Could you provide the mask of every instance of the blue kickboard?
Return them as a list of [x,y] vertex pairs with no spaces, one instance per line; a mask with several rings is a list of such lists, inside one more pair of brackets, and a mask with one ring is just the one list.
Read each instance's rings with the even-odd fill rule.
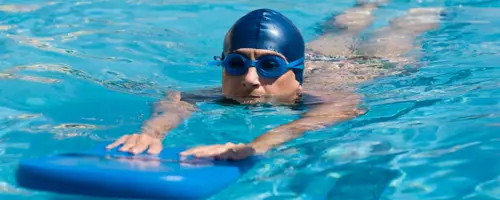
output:
[[71,194],[104,197],[154,199],[199,199],[208,197],[219,192],[234,182],[248,169],[252,166],[256,159],[252,157],[242,161],[215,161],[207,159],[196,159],[192,158],[180,160],[179,154],[185,148],[166,148],[158,155],[149,155],[145,154],[135,155],[117,151],[118,147],[109,151],[105,149],[106,144],[100,144],[92,149],[83,152],[53,155],[44,157],[22,160],[19,165],[16,174],[17,182],[19,186],[29,189],[67,194]]

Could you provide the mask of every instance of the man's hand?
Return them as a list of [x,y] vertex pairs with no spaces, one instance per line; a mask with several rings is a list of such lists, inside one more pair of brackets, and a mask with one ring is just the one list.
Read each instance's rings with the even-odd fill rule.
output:
[[144,123],[140,134],[136,134],[124,135],[111,144],[106,147],[109,150],[123,144],[119,151],[128,152],[135,154],[139,154],[148,149],[147,153],[152,154],[159,154],[163,148],[162,145],[162,140],[170,130],[174,128],[185,119],[189,117],[196,109],[195,105],[182,101],[181,96],[179,92],[169,92],[167,98],[161,101],[157,102],[155,107],[154,107],[152,120],[151,119]]
[[240,143],[240,144],[227,143],[224,145],[215,145],[203,146],[192,148],[183,152],[181,152],[180,156],[189,156],[191,155],[197,158],[205,158],[209,157],[221,160],[241,160],[246,158],[254,154],[255,154],[255,150],[252,146],[245,144]]
[[147,153],[152,154],[156,154],[160,153],[163,147],[162,146],[162,140],[151,136],[147,134],[131,134],[129,135],[124,135],[114,142],[106,147],[108,150],[116,147],[122,144],[124,145],[118,150],[124,152],[129,152],[134,154],[138,154],[143,152],[147,149],[148,149]]

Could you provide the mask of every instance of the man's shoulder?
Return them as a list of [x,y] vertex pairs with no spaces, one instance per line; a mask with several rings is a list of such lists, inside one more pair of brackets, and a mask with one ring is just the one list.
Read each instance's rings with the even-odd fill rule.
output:
[[222,93],[222,89],[219,87],[214,87],[210,88],[204,88],[188,91],[182,91],[181,94],[181,100],[184,101],[191,103],[205,102],[210,101],[215,101],[219,99],[223,98]]
[[308,91],[303,93],[301,100],[303,104],[311,105],[315,105],[333,103],[343,101],[347,99],[359,99],[360,95],[353,91],[345,90],[328,90],[330,91],[322,90],[311,90],[313,91]]

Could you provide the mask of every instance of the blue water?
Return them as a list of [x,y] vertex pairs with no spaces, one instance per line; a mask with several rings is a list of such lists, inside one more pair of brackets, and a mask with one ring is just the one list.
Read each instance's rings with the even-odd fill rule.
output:
[[[353,5],[353,0],[236,1],[128,0],[97,0],[91,1],[55,0],[51,2],[39,0],[3,0],[0,6],[0,199],[66,199],[70,197],[55,194],[30,191],[15,186],[14,171],[20,159],[56,153],[82,150],[92,147],[96,142],[109,141],[138,130],[142,122],[149,117],[152,103],[167,90],[192,90],[220,85],[220,69],[205,66],[206,62],[220,51],[224,34],[237,18],[249,11],[263,6],[279,10],[293,20],[309,42],[316,36],[318,24],[328,17]],[[366,98],[363,103],[369,110],[366,115],[328,129],[309,133],[303,138],[289,143],[271,154],[235,184],[210,199],[404,199],[470,199],[475,200],[500,199],[500,139],[499,98],[500,28],[500,1],[475,0],[421,1],[401,1],[392,2],[375,13],[378,19],[373,25],[373,29],[387,24],[387,19],[400,15],[411,7],[442,7],[447,10],[441,27],[422,36],[423,58],[419,61],[425,66],[415,73],[379,78],[358,86]],[[164,144],[188,146],[229,142],[247,142],[273,127],[297,118],[299,113],[278,108],[224,107],[205,103],[193,117],[170,133]]]

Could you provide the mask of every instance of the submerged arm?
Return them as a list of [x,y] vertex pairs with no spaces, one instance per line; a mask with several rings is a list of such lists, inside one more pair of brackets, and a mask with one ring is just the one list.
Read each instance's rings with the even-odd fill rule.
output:
[[300,118],[287,124],[280,126],[265,133],[257,138],[249,144],[257,153],[263,153],[274,147],[282,144],[298,137],[302,136],[304,132],[311,131],[330,126],[343,121],[351,119],[365,112],[357,108],[357,106],[360,101],[359,96],[353,94],[343,96],[344,98],[340,101],[322,104],[314,107],[313,109],[307,112]]
[[142,128],[142,133],[153,137],[159,139],[163,139],[168,131],[174,128],[179,124],[185,119],[191,116],[191,114],[197,109],[194,105],[184,101],[182,101],[179,93],[171,93],[167,98],[156,103],[154,107],[153,114],[152,118],[145,123]]
[[193,155],[196,157],[215,157],[216,159],[231,160],[238,160],[246,158],[251,155],[257,153],[263,153],[274,147],[282,144],[298,137],[302,136],[304,132],[314,130],[335,124],[355,117],[364,112],[356,108],[360,100],[359,96],[352,94],[340,96],[334,95],[338,98],[342,98],[342,101],[336,101],[333,103],[325,103],[317,106],[305,114],[299,119],[271,130],[255,139],[255,140],[248,144],[239,143],[239,144],[230,143],[215,145],[201,146],[189,149],[181,153],[181,156],[186,156]]
[[135,154],[140,153],[148,149],[148,153],[158,154],[162,150],[162,146],[161,142],[168,132],[179,124],[185,119],[191,116],[192,112],[196,110],[195,106],[187,102],[181,100],[180,93],[176,92],[177,93],[170,93],[167,98],[156,103],[154,107],[152,118],[144,123],[141,129],[141,134],[135,134],[125,135],[106,147],[110,149],[117,147],[120,143],[124,145],[118,150],[123,151],[127,151]]

